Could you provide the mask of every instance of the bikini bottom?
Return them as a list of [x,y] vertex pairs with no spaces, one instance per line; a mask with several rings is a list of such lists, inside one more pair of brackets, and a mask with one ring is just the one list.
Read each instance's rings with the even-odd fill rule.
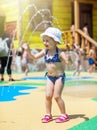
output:
[[53,83],[54,85],[56,81],[56,80],[60,78],[61,77],[62,82],[64,85],[65,79],[65,73],[62,74],[57,76],[50,76],[46,73],[47,78],[51,80]]

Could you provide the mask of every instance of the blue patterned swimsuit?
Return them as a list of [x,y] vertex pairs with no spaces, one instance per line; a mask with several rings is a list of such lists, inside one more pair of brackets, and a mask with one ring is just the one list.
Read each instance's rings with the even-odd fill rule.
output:
[[[48,51],[47,49],[45,55],[44,59],[46,63],[48,63],[53,62],[53,63],[57,62],[61,62],[60,57],[59,59],[58,48],[56,46],[56,54],[51,58],[47,58]],[[48,71],[46,74],[47,78],[49,78],[53,83],[54,85],[56,81],[56,80],[60,78],[61,76],[62,82],[64,85],[65,77],[65,73],[61,74],[62,75],[54,76],[55,77],[48,75]]]
[[60,58],[59,60],[58,48],[56,48],[56,54],[51,58],[47,58],[48,50],[46,50],[46,53],[44,58],[46,63],[54,62],[52,63],[57,62],[61,62]]
[[92,58],[88,58],[89,65],[91,65],[95,64],[94,60]]

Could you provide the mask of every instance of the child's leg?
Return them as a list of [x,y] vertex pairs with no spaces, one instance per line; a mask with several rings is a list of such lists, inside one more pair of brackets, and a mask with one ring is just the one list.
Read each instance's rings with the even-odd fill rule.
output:
[[75,63],[75,71],[73,72],[73,76],[77,75],[75,74],[78,73],[79,65],[77,61]]
[[28,76],[29,68],[28,70],[28,65],[26,63],[25,70],[25,75]]
[[88,71],[90,73],[92,73],[95,69],[95,64],[94,64],[92,65],[91,65]]
[[77,73],[78,72],[77,76],[79,76],[82,70],[82,68],[81,64],[79,64],[78,69]]
[[53,89],[53,83],[48,79],[47,78],[46,92],[46,103],[45,101],[46,105],[46,113],[44,117],[42,119],[42,123],[46,123],[52,120],[53,120],[52,117],[51,111],[52,105]]
[[64,85],[62,81],[62,80],[61,76],[58,80],[57,78],[54,88],[54,97],[59,107],[61,114],[66,114],[65,105],[63,99],[62,100],[61,95]]
[[51,114],[52,103],[53,91],[54,87],[53,89],[54,85],[52,82],[53,81],[51,81],[48,79],[47,78],[46,89],[46,114]]
[[59,107],[61,114],[57,119],[56,117],[56,123],[62,123],[69,120],[69,116],[66,114],[65,105],[63,99],[62,100],[61,95],[64,85],[62,82],[62,79],[60,78],[58,79],[57,79],[54,89],[54,97]]
[[62,100],[61,95],[64,85],[62,82],[62,79],[60,78],[58,79],[57,79],[54,89],[54,97],[59,107],[61,114],[57,119],[56,117],[56,123],[61,123],[65,122],[69,120],[69,116],[66,114],[65,105],[63,99]]

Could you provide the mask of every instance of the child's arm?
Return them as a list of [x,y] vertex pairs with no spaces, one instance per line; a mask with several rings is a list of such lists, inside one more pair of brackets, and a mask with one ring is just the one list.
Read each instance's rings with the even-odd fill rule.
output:
[[36,54],[32,54],[28,45],[29,44],[23,44],[22,46],[27,52],[31,59],[35,60],[44,56],[45,50],[41,50],[40,52]]
[[69,54],[67,53],[62,52],[60,53],[60,57],[67,65],[69,62]]

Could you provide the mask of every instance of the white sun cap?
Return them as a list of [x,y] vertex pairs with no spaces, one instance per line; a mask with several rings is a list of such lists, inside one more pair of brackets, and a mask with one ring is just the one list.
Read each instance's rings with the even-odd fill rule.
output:
[[50,27],[46,29],[44,33],[41,34],[40,37],[43,38],[43,36],[48,36],[52,38],[53,38],[53,40],[61,44],[61,34],[62,34],[60,30],[58,28]]

